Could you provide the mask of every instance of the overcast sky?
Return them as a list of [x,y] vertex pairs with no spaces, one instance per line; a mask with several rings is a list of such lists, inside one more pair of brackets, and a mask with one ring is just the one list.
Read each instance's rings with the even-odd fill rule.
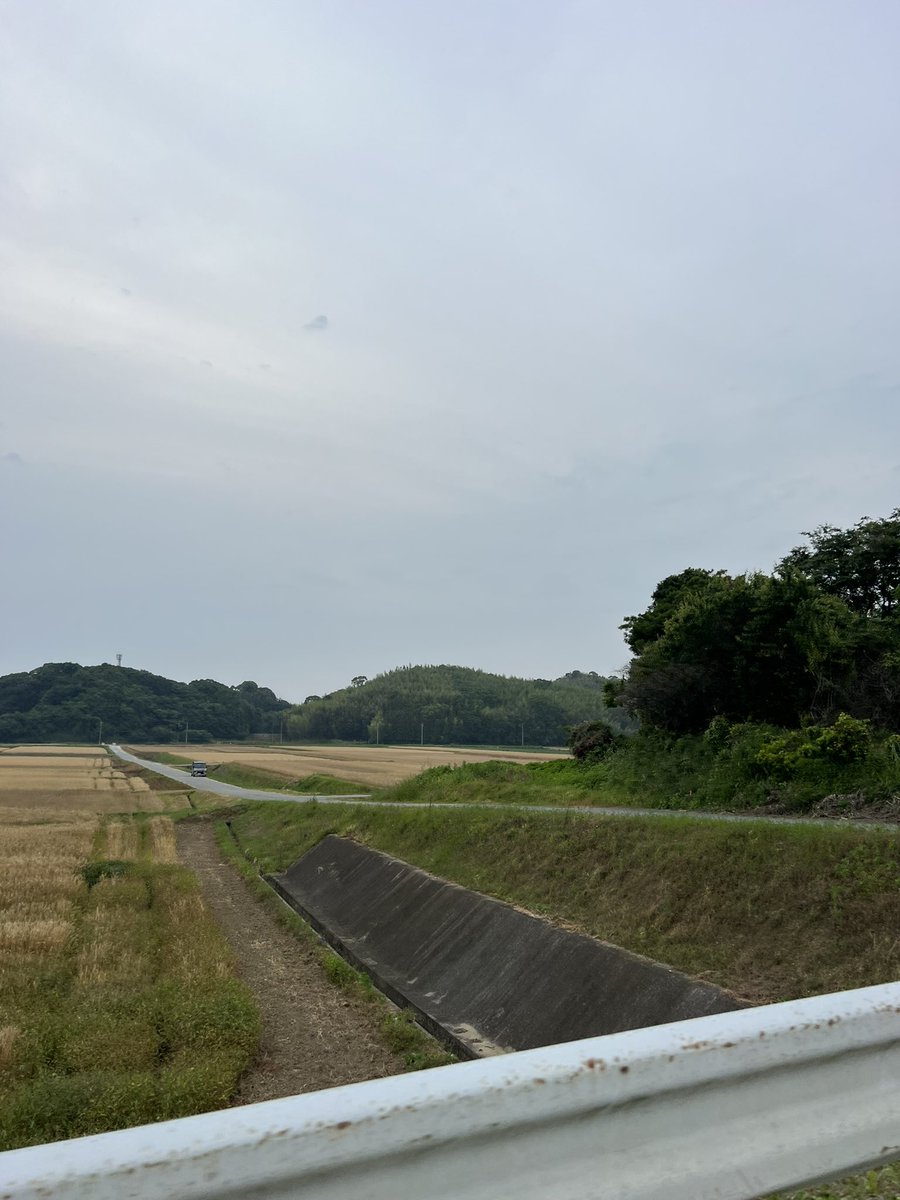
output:
[[618,623],[644,608],[659,579],[688,566],[766,571],[813,526],[885,515],[900,503],[900,7],[892,0],[627,1],[381,0],[3,0],[0,24],[0,674],[53,661],[115,661],[181,679],[257,680],[293,701],[405,663],[458,663],[514,675],[552,677],[574,668],[612,673],[628,660]]

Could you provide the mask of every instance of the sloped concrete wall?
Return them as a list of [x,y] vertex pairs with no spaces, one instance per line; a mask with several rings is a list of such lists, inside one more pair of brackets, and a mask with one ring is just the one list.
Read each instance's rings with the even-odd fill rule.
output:
[[390,856],[331,834],[279,876],[269,877],[276,889],[344,955],[366,973],[398,1003],[411,1005],[435,1031],[449,1035],[463,1053],[474,1055],[512,1049],[525,1049],[732,1010],[744,1006],[728,993],[614,946],[564,930],[503,903],[442,880]]

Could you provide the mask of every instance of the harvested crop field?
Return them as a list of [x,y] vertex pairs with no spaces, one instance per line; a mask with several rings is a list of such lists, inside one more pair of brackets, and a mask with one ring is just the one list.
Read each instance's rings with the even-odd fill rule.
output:
[[[233,952],[203,905],[196,876],[179,863],[172,819],[157,812],[166,798],[116,770],[92,748],[91,753],[0,755],[0,1150],[198,1112],[226,1105],[257,1047],[258,1013],[249,990],[235,977]],[[60,771],[80,781],[58,785]],[[99,777],[107,782],[104,788],[84,787]]]
[[[133,801],[122,798],[121,793],[136,793],[147,796],[150,790],[143,778],[125,772],[105,752],[95,747],[27,747],[15,746],[0,751],[0,807],[27,805],[31,803],[38,807],[63,805],[69,807],[103,809],[117,811],[131,807]],[[150,807],[159,808],[163,805],[157,797]]]
[[251,744],[133,746],[134,752],[173,753],[186,757],[202,759],[213,767],[217,764],[239,764],[274,772],[292,780],[312,775],[329,775],[358,782],[361,788],[391,786],[434,766],[493,761],[524,763],[569,757],[564,754],[436,747],[331,746],[264,747]]

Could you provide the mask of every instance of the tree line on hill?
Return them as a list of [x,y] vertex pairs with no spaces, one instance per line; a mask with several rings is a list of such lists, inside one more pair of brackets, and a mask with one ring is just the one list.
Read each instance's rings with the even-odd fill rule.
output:
[[207,679],[184,684],[141,670],[110,665],[84,666],[74,663],[49,663],[32,671],[0,677],[0,743],[119,740],[150,742],[231,740],[264,733],[279,735],[281,716],[291,706],[268,689],[248,680],[234,687]]
[[570,726],[604,717],[619,731],[631,731],[636,725],[622,708],[609,708],[604,697],[605,678],[594,672],[573,671],[555,680],[511,678],[459,666],[435,665],[400,667],[370,680],[356,675],[350,686],[324,697],[310,696],[286,716],[284,735],[292,740],[335,740],[401,743],[496,745],[564,745]]

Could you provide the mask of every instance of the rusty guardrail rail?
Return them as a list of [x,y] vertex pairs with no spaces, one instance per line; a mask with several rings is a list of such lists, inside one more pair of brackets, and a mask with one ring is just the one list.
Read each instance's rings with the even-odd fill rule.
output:
[[224,1200],[231,1197],[396,1200],[397,1195],[442,1200],[740,1200],[876,1166],[900,1156],[900,982],[558,1045],[0,1155],[0,1195],[5,1200]]

